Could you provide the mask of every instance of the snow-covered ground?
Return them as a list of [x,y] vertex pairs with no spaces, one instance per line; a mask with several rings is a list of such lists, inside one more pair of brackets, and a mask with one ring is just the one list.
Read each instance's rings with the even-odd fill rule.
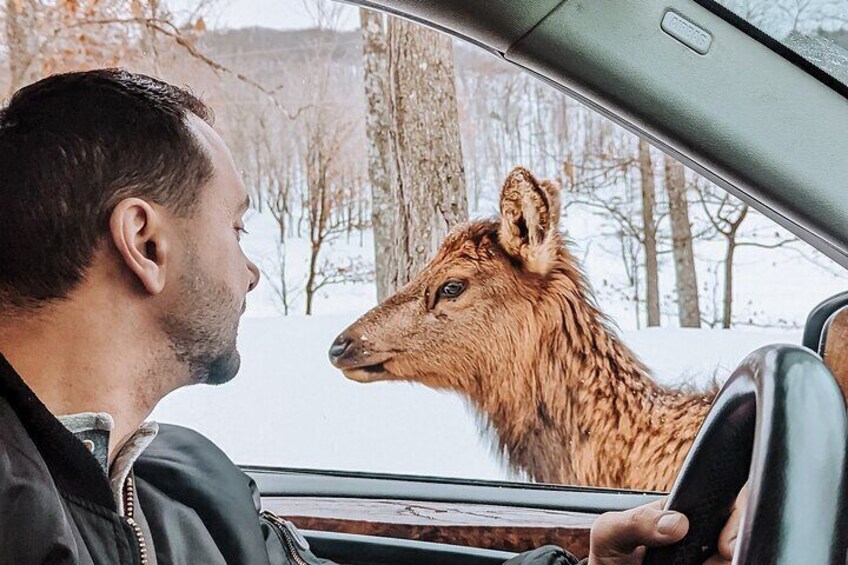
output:
[[[230,383],[217,387],[199,386],[180,390],[164,400],[154,414],[154,419],[192,426],[214,439],[236,462],[299,467],[390,472],[474,478],[509,478],[498,458],[491,453],[489,439],[479,436],[477,416],[455,395],[433,391],[422,386],[394,383],[358,384],[347,380],[327,361],[327,349],[335,337],[355,316],[292,316],[243,320],[239,343],[243,361],[240,375]],[[625,339],[653,370],[658,381],[670,384],[682,380],[698,383],[709,379],[715,371],[721,378],[751,351],[763,344],[800,341],[799,332],[754,332],[707,330],[656,329],[625,333]]]

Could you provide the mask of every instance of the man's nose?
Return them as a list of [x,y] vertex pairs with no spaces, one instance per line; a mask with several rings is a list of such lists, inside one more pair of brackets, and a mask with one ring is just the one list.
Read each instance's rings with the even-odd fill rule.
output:
[[343,334],[338,336],[329,349],[329,357],[331,362],[335,365],[341,360],[349,349],[353,341],[352,339]]
[[258,268],[252,261],[248,260],[248,269],[251,275],[251,281],[249,285],[248,292],[252,291],[258,285],[260,278],[260,272]]

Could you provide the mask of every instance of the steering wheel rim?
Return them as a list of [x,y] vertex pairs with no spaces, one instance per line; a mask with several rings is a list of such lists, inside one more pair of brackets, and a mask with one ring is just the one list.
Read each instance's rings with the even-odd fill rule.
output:
[[845,565],[848,546],[846,452],[848,445],[848,419],[842,394],[831,373],[818,356],[802,346],[776,345],[760,348],[746,358],[721,389],[686,458],[670,494],[667,508],[686,514],[690,522],[689,534],[680,542],[669,547],[649,549],[643,562],[647,565],[701,565],[716,549],[718,536],[730,514],[738,493],[747,481],[748,499],[737,539],[735,565],[816,563]]

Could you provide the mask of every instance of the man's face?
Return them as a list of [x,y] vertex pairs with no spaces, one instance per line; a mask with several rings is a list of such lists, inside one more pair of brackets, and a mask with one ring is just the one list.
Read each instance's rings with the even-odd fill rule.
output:
[[259,279],[258,269],[242,252],[240,241],[243,231],[243,215],[247,211],[249,202],[247,191],[236,169],[230,153],[223,141],[211,127],[192,115],[189,121],[197,136],[206,148],[214,167],[214,177],[200,189],[196,213],[184,223],[183,241],[178,242],[181,261],[176,267],[178,278],[177,290],[170,301],[170,306],[161,316],[161,322],[178,359],[189,371],[189,383],[222,384],[236,376],[241,359],[235,345],[239,320],[246,307],[246,294],[255,287]]

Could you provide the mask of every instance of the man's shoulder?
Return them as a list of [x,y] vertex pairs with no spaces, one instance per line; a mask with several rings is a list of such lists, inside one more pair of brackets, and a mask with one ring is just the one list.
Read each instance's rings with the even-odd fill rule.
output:
[[135,475],[143,481],[166,493],[173,498],[197,502],[238,503],[243,506],[248,501],[253,508],[253,488],[251,479],[211,440],[195,430],[178,425],[160,424],[157,436],[139,457],[134,466]]
[[259,496],[252,479],[230,460],[228,456],[209,439],[194,430],[180,426],[160,424],[159,433],[134,464],[134,472],[140,504],[154,537],[167,538],[179,530],[182,537],[188,539],[191,532],[205,531],[209,534],[196,535],[196,540],[208,535],[228,563],[268,563],[268,558],[259,519]]
[[178,425],[160,423],[158,432],[156,437],[140,456],[135,465],[136,473],[142,476],[151,473],[162,472],[170,475],[188,473],[194,477],[203,476],[220,480],[228,476],[243,480],[245,476],[235,463],[211,440],[196,430]]
[[226,460],[232,465],[231,461],[223,451],[211,440],[199,432],[190,428],[178,425],[159,423],[157,436],[144,452],[143,457],[168,455],[178,457],[182,454],[203,459],[220,460]]
[[13,408],[4,398],[0,396],[0,470],[9,471],[8,467],[23,468],[37,468],[48,474],[44,462],[40,457],[36,447]]
[[[55,518],[60,512],[60,496],[44,460],[15,412],[6,400],[0,396],[0,509],[0,525],[27,523],[33,528],[38,527],[57,523],[58,519],[51,521],[51,516]],[[34,521],[32,510],[36,509],[39,519]],[[3,552],[0,547],[0,562],[6,563],[2,558]],[[4,539],[1,531],[0,539]]]

